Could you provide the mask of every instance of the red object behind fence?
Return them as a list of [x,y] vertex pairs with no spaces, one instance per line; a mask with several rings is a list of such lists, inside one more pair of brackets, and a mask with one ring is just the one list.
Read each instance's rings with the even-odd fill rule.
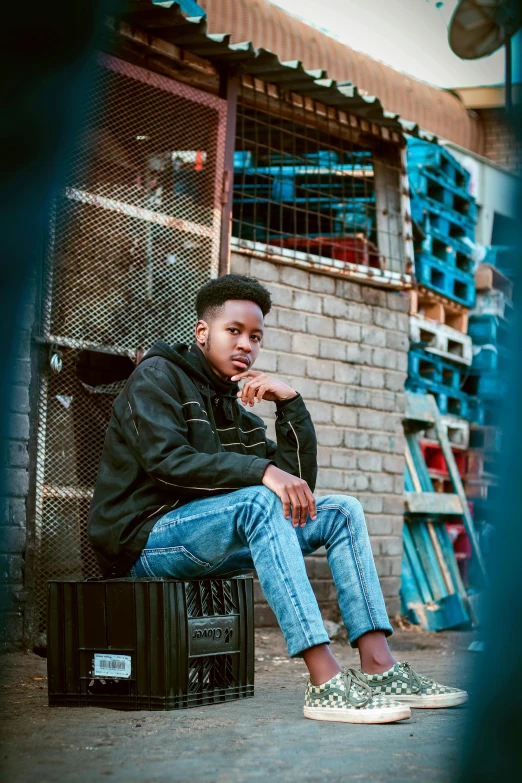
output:
[[334,259],[349,263],[382,269],[382,265],[379,256],[378,248],[371,242],[363,237],[347,236],[333,237],[329,236],[309,237],[302,237],[298,236],[279,239],[270,239],[269,244],[275,246],[288,248],[311,254]]

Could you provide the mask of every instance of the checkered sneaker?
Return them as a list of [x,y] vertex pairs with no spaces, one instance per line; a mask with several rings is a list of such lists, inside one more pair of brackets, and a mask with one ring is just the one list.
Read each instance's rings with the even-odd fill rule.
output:
[[347,668],[322,685],[314,686],[309,679],[307,685],[305,695],[304,713],[306,717],[318,720],[326,720],[357,723],[381,723],[399,720],[410,717],[409,709],[382,695],[374,695],[366,680],[364,674],[354,669]]
[[406,703],[411,707],[419,707],[430,708],[456,706],[467,701],[467,693],[463,690],[443,685],[414,671],[408,661],[396,664],[390,669],[380,674],[365,674],[365,678],[375,697],[389,697],[402,703]]

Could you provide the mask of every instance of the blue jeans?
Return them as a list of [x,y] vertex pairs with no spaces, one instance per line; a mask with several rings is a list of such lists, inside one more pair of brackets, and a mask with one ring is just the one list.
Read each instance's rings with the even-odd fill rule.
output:
[[265,486],[252,486],[227,494],[196,500],[166,514],[157,521],[139,558],[129,571],[131,577],[168,577],[187,580],[200,578],[234,576],[255,568],[264,594],[280,625],[291,656],[299,655],[305,649],[329,641],[313,591],[308,578],[303,557],[324,546],[337,590],[340,609],[352,646],[361,635],[371,630],[382,630],[388,635],[392,634],[374,562],[361,503],[355,498],[343,495],[333,495],[317,498],[317,518],[313,522],[309,517],[304,528],[294,528],[290,520],[284,519],[281,500]]

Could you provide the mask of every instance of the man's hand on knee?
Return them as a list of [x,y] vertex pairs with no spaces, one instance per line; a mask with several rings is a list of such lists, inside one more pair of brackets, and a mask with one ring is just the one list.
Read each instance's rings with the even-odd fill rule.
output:
[[278,468],[274,465],[269,465],[265,471],[262,482],[265,486],[273,492],[281,499],[284,515],[287,520],[291,517],[293,527],[305,526],[308,514],[312,520],[316,520],[316,501],[306,481],[296,477]]

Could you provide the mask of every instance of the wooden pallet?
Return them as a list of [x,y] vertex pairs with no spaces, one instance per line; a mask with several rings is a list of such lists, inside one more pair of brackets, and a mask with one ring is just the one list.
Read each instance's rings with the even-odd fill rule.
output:
[[423,286],[418,286],[417,289],[410,290],[410,314],[420,316],[427,320],[436,322],[450,327],[464,334],[467,334],[469,310],[462,305],[439,294]]
[[490,291],[494,290],[501,291],[507,300],[512,301],[513,282],[492,265],[483,263],[478,266],[475,275],[475,286],[477,291]]
[[448,494],[452,493],[452,488],[453,490],[451,479],[447,476],[443,476],[433,473],[431,470],[429,473],[431,481],[432,481],[433,491],[437,493]]
[[[470,442],[470,425],[467,420],[455,416],[447,415],[441,415],[440,419],[441,425],[444,429],[447,437],[451,445],[452,449],[458,448],[467,449]],[[434,427],[428,427],[425,431],[425,439],[438,442],[437,436]]]
[[452,361],[470,366],[473,358],[472,342],[470,337],[447,325],[431,320],[426,319],[418,315],[410,315],[409,328],[410,341],[418,347]]
[[[406,515],[404,529],[404,550],[401,595],[403,605],[411,620],[430,630],[439,630],[460,625],[473,617],[472,611],[445,523],[457,517],[464,525],[469,537],[478,572],[485,579],[484,565],[473,523],[452,448],[435,402],[431,396],[406,392],[405,434],[406,438]],[[436,476],[451,484],[441,487],[451,492],[436,492],[429,472],[422,455],[417,433],[427,430],[434,431],[448,470],[449,477]]]

